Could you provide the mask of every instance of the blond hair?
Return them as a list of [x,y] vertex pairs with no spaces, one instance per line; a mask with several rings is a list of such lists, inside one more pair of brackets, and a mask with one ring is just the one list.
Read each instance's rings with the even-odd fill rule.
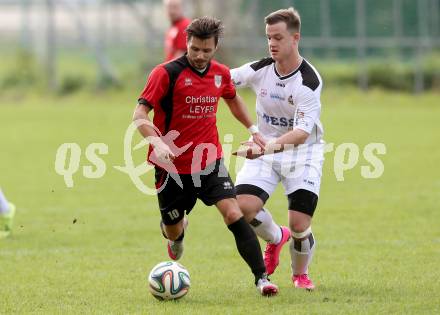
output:
[[287,9],[281,9],[271,13],[265,17],[265,23],[269,25],[272,25],[277,23],[282,22],[286,23],[287,29],[291,31],[292,32],[300,32],[301,25],[301,21],[300,16],[297,10],[292,7],[291,7]]

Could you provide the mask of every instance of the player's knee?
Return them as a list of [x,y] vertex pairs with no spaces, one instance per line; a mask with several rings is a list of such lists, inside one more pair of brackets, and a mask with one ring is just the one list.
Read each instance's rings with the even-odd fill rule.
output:
[[304,213],[295,210],[291,210],[290,212],[289,210],[289,224],[290,230],[294,233],[304,233],[311,225],[312,221],[312,217]]
[[254,204],[247,196],[243,195],[238,195],[237,198],[238,204],[241,211],[247,222],[250,222],[256,215],[261,208],[261,206],[257,205]]
[[295,235],[298,236],[300,236],[307,232],[307,231],[310,226],[310,222],[298,221],[290,222],[289,221],[289,226],[292,233],[292,236],[295,238],[302,238],[308,236],[306,235],[305,235],[301,237],[295,237]]
[[240,219],[243,216],[241,211],[237,208],[231,208],[229,209],[224,214],[224,222],[228,225],[233,223]]
[[290,230],[292,234],[293,239],[300,240],[307,238],[312,234],[312,227],[309,225],[305,227],[302,225],[296,225],[292,224],[291,226],[290,224]]

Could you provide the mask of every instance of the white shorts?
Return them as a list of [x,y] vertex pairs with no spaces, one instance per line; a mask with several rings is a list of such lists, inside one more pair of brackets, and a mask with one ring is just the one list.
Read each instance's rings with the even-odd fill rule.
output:
[[244,184],[248,184],[256,186],[262,189],[270,196],[274,191],[279,182],[281,182],[287,195],[299,189],[304,189],[312,192],[319,196],[322,172],[322,168],[324,160],[324,144],[314,144],[312,145],[303,145],[294,150],[291,150],[269,155],[265,155],[253,160],[246,159],[242,168],[238,173],[235,183],[237,185]]

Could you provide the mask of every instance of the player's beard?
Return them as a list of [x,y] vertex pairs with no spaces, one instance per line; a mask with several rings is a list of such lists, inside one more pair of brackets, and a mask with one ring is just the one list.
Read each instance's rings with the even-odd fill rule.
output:
[[201,70],[205,69],[209,62],[209,60],[207,61],[193,61],[194,67],[199,70]]

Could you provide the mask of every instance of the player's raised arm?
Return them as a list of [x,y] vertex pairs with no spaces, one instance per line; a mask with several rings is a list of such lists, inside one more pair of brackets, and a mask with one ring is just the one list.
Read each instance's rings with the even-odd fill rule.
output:
[[175,157],[168,145],[161,139],[161,135],[158,128],[153,124],[148,115],[150,111],[156,108],[168,90],[169,86],[169,77],[167,72],[164,67],[159,65],[152,70],[149,76],[146,84],[138,100],[138,105],[134,111],[133,120],[142,136],[154,147],[155,154],[160,161],[166,163],[175,158]]

